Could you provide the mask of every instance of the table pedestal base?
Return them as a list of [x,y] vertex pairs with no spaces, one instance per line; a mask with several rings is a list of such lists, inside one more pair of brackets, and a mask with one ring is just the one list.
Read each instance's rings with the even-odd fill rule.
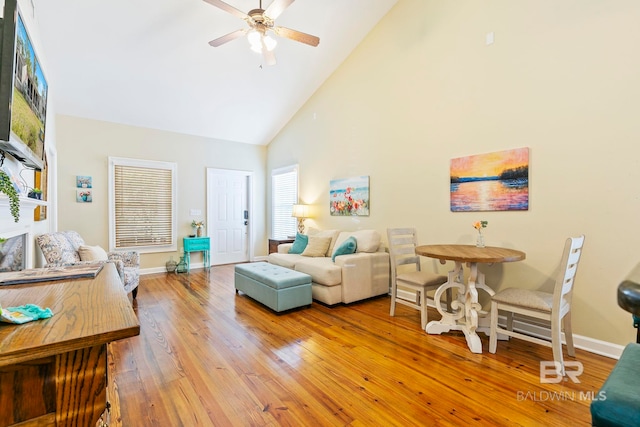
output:
[[[469,349],[474,353],[482,353],[482,343],[476,331],[483,332],[489,336],[489,328],[488,321],[484,322],[487,312],[482,311],[478,299],[478,288],[492,296],[496,293],[484,283],[484,274],[478,271],[477,263],[469,263],[470,273],[466,286],[462,283],[463,279],[463,268],[461,262],[456,262],[455,270],[448,272],[448,281],[439,287],[434,296],[436,308],[442,316],[441,320],[429,322],[426,326],[425,331],[430,334],[439,334],[453,330],[458,330],[464,333]],[[458,289],[458,298],[451,303],[452,312],[445,312],[442,308],[442,296],[447,289]]]

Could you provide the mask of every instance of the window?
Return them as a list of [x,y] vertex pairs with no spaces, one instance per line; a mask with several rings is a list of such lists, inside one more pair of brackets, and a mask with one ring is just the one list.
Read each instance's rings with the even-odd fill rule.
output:
[[141,252],[160,252],[176,250],[176,222],[175,218],[177,165],[173,163],[109,157],[109,182],[110,250],[137,250]]
[[272,237],[276,239],[283,239],[296,234],[297,226],[296,218],[292,217],[292,206],[298,202],[298,166],[291,166],[272,170]]

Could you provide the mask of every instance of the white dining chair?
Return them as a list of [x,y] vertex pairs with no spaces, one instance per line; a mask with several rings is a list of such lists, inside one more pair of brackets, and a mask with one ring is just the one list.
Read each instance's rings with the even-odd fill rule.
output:
[[[415,228],[388,228],[387,233],[391,266],[391,298],[390,315],[394,317],[396,304],[402,304],[416,309],[421,312],[421,328],[425,328],[428,320],[427,307],[427,292],[435,290],[448,280],[447,276],[421,271],[420,258],[415,251],[417,244],[417,234]],[[415,299],[411,301],[398,296],[398,289],[415,293]],[[447,289],[447,308],[451,303],[451,289]]]
[[[519,314],[550,322],[551,334],[551,344],[556,370],[559,374],[564,375],[564,365],[562,349],[561,333],[564,329],[567,353],[574,358],[575,354],[571,326],[571,313],[572,293],[578,265],[582,252],[585,236],[567,238],[565,243],[560,270],[556,279],[553,293],[514,288],[507,288],[498,292],[492,297],[491,308],[490,334],[489,349],[490,353],[496,353],[498,335],[505,335],[509,337],[515,337],[542,345],[549,345],[549,341],[541,339],[513,330],[513,314]],[[498,317],[499,311],[507,312],[506,328],[501,328],[498,324]]]

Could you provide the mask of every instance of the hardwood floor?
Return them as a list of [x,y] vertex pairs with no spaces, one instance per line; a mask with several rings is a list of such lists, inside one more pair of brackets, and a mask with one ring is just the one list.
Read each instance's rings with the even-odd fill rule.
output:
[[[209,273],[197,269],[189,275],[159,274],[142,277],[135,307],[141,326],[141,335],[111,344],[109,354],[110,400],[119,401],[120,413],[113,412],[110,425],[139,426],[269,426],[281,425],[374,426],[445,426],[476,425],[567,426],[590,425],[589,396],[597,393],[616,361],[576,349],[576,359],[585,365],[578,384],[568,380],[555,384],[540,384],[539,361],[552,359],[551,349],[515,339],[499,343],[496,355],[487,352],[488,338],[481,333],[485,354],[472,354],[467,348],[463,334],[456,332],[431,337],[419,328],[419,312],[400,305],[394,318],[389,316],[389,297],[330,308],[314,302],[311,308],[277,314],[242,294],[236,295],[233,284],[233,265],[212,268]],[[429,313],[432,320],[439,315],[434,311]]]

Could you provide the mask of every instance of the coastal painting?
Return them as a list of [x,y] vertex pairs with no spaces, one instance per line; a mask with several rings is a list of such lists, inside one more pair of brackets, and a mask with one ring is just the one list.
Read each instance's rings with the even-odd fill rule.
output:
[[81,203],[91,203],[92,201],[92,190],[90,189],[77,189],[76,192],[76,202]]
[[358,176],[358,177],[330,180],[330,214],[333,216],[369,216],[369,176]]
[[529,210],[529,147],[503,151],[469,156],[452,159],[450,166],[450,204],[452,212],[491,211],[518,211]]
[[76,176],[76,187],[79,188],[92,188],[92,177],[90,176]]

